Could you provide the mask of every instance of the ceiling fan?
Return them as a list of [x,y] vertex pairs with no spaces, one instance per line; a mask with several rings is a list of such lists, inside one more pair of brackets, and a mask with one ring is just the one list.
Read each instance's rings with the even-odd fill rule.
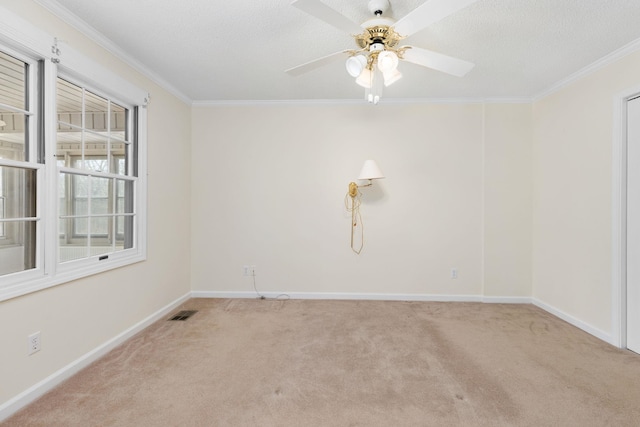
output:
[[425,49],[407,45],[399,46],[400,41],[478,0],[428,0],[405,16],[397,21],[382,15],[389,9],[389,0],[370,0],[368,7],[374,17],[359,25],[319,0],[294,0],[291,4],[301,10],[351,35],[360,49],[340,51],[286,70],[289,75],[297,76],[335,61],[347,54],[346,68],[348,73],[355,78],[357,83],[365,88],[365,99],[372,103],[377,104],[381,97],[382,85],[388,86],[400,79],[402,75],[396,68],[400,60],[412,63],[460,77],[464,76],[474,67],[473,63]]

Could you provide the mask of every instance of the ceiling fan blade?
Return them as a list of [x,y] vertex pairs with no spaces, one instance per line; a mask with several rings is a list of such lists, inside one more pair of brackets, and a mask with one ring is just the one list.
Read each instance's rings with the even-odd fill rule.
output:
[[331,54],[314,60],[297,66],[286,70],[286,73],[292,76],[298,76],[305,73],[321,67],[338,60],[339,58],[344,57],[345,53],[349,52],[348,50],[344,51],[336,52]]
[[355,23],[343,15],[318,0],[295,0],[290,4],[301,10],[351,35],[360,34],[363,30],[361,26]]
[[427,0],[427,1],[396,22],[393,29],[402,36],[407,37],[461,9],[477,1],[478,0]]
[[402,56],[402,60],[443,72],[459,77],[461,77],[468,73],[475,65],[475,64],[432,51],[420,48],[411,47],[405,51]]

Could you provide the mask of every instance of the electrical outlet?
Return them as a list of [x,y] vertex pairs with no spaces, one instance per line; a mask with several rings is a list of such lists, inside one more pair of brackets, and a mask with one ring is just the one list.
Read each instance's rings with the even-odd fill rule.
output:
[[243,268],[243,276],[249,276],[251,275],[250,272],[251,271],[249,265],[244,265]]
[[457,279],[458,277],[458,269],[456,268],[452,268],[451,271],[451,279]]
[[30,355],[41,350],[41,332],[39,331],[28,336],[28,353],[26,354]]
[[252,276],[256,276],[256,266],[254,265],[253,264],[250,268],[250,275]]

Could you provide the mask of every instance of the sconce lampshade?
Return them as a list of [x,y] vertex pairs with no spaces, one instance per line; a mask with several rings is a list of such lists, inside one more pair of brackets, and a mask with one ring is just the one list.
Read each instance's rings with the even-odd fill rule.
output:
[[5,122],[2,120],[0,120],[0,127],[2,127],[6,126],[6,122]]
[[374,160],[366,160],[360,173],[358,177],[359,180],[366,180],[386,178],[382,172],[377,164]]

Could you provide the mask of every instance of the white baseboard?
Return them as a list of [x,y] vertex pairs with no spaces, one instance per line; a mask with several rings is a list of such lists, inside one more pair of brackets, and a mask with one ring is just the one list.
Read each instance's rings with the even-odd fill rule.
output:
[[314,299],[339,300],[378,300],[401,301],[425,301],[448,302],[475,302],[496,303],[519,304],[532,304],[531,297],[485,297],[477,295],[448,295],[426,294],[390,294],[382,293],[378,294],[368,293],[361,294],[353,293],[317,293],[295,292],[291,293],[263,292],[258,293],[254,292],[237,292],[215,291],[192,291],[192,297],[197,298],[260,298],[261,295],[267,298]]
[[61,383],[109,352],[110,351],[167,314],[191,297],[191,293],[187,293],[136,324],[115,337],[77,359],[8,401],[0,405],[0,423],[27,405],[31,403]]
[[482,302],[487,303],[514,304],[531,304],[532,302],[531,297],[511,297],[485,296],[481,299]]
[[531,303],[536,306],[559,318],[576,327],[608,343],[617,347],[612,335],[596,328],[564,312],[539,300],[532,298]]
[[192,291],[192,297],[197,298],[251,298],[255,299],[261,296],[271,299],[304,299],[327,300],[377,300],[400,301],[427,301],[450,302],[481,302],[483,297],[475,295],[442,295],[420,294],[391,294],[365,293],[361,294],[355,293],[323,293],[293,292],[289,293],[281,292],[261,292],[258,294],[255,292],[236,292],[214,291]]

